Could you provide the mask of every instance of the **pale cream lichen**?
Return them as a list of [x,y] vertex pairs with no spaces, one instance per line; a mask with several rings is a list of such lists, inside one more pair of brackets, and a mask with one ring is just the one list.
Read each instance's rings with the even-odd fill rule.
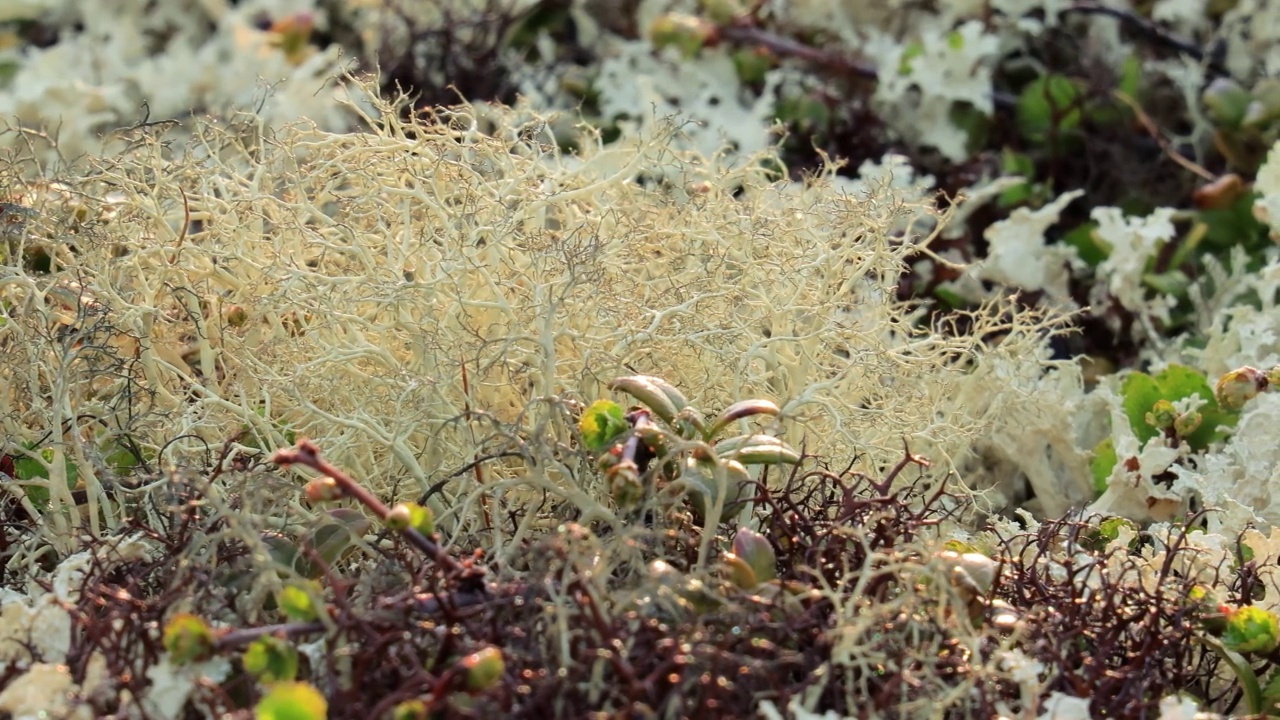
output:
[[72,620],[69,613],[51,595],[45,594],[31,598],[6,590],[0,596],[4,603],[3,609],[0,613],[0,670],[15,665],[20,667],[33,662],[58,663],[65,661],[72,639]]
[[[719,162],[673,150],[671,124],[603,148],[584,141],[581,158],[563,159],[535,115],[513,126],[509,112],[491,108],[440,114],[443,124],[400,125],[389,108],[370,133],[332,134],[306,124],[272,133],[270,143],[255,144],[266,130],[255,121],[233,127],[197,124],[183,153],[141,134],[122,155],[99,160],[74,183],[90,199],[113,190],[112,218],[81,237],[51,277],[12,276],[3,291],[15,309],[0,333],[8,368],[44,366],[52,384],[10,383],[4,387],[6,406],[25,410],[2,419],[12,437],[32,437],[73,417],[126,418],[109,404],[137,382],[151,391],[149,413],[132,410],[125,433],[154,447],[181,436],[166,452],[171,460],[202,452],[245,425],[260,444],[283,445],[287,431],[312,437],[334,459],[383,492],[403,476],[413,492],[473,457],[477,435],[456,421],[468,404],[493,420],[477,431],[490,442],[511,442],[513,424],[548,440],[560,421],[539,399],[562,395],[585,400],[605,393],[603,382],[628,366],[666,376],[702,405],[715,408],[747,395],[773,397],[784,408],[787,439],[830,457],[861,453],[872,467],[895,461],[903,435],[941,461],[934,472],[953,470],[995,419],[1040,402],[1003,384],[1006,379],[964,370],[967,360],[1034,357],[1047,322],[991,307],[977,314],[972,335],[949,337],[914,328],[891,294],[903,261],[924,238],[894,238],[887,229],[929,210],[887,188],[861,199],[833,191],[829,172],[803,184],[773,183],[761,163]],[[517,503],[525,490],[546,490],[598,517],[613,517],[588,489],[568,480],[582,471],[548,457],[549,463],[495,465],[490,487],[457,489],[435,500],[445,528],[471,523],[482,491]],[[136,355],[126,374],[104,385],[79,382],[89,371],[43,334],[54,316],[42,298],[72,276],[101,310],[81,332],[96,332],[104,361]],[[110,507],[93,470],[96,447],[74,432],[57,449],[76,462],[95,502]],[[33,237],[53,236],[75,226],[51,200],[32,229]],[[976,411],[957,401],[966,387],[986,400]],[[57,496],[50,519],[82,512]],[[999,326],[1005,338],[991,349],[978,338]],[[656,166],[663,181],[651,187],[641,177]]]
[[0,693],[0,710],[15,718],[25,720],[47,719],[54,720],[88,720],[94,716],[88,707],[74,705],[71,701],[71,695],[76,691],[68,666],[49,663],[37,663],[9,683]]
[[983,232],[989,244],[989,254],[973,268],[980,277],[1031,291],[1044,290],[1050,301],[1066,307],[1073,307],[1068,286],[1072,271],[1080,264],[1074,247],[1060,245],[1049,246],[1044,234],[1053,225],[1059,222],[1061,214],[1069,204],[1084,194],[1081,189],[1064,193],[1053,201],[1037,209],[1016,208],[1008,218],[994,223]]

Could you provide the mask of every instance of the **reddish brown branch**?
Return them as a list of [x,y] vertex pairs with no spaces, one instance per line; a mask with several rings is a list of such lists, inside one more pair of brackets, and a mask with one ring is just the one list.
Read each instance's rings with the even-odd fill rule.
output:
[[[353,498],[372,511],[381,520],[385,521],[390,511],[386,505],[339,468],[321,458],[319,448],[309,440],[301,439],[294,448],[277,450],[270,461],[281,466],[297,464],[311,468],[333,480],[345,495]],[[482,571],[476,568],[464,565],[455,559],[434,542],[410,526],[400,531],[405,538],[439,566],[455,577],[465,577],[474,576]]]

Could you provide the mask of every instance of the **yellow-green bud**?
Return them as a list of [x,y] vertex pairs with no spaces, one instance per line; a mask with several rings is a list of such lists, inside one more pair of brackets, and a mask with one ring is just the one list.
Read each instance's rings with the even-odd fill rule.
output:
[[173,662],[180,665],[204,660],[212,653],[215,642],[214,634],[206,622],[200,617],[190,613],[180,613],[173,616],[166,625],[163,634],[163,645],[170,655]]
[[1180,437],[1184,437],[1193,433],[1199,428],[1203,421],[1203,415],[1197,411],[1194,411],[1177,416],[1174,422],[1174,431]]
[[657,16],[650,28],[650,41],[659,50],[673,45],[686,57],[693,57],[704,47],[714,41],[718,32],[715,25],[699,17],[681,14],[670,13]]
[[403,502],[391,507],[385,520],[388,529],[398,532],[411,528],[428,537],[435,532],[434,516],[430,508],[424,507],[414,502]]
[[465,673],[465,680],[467,689],[473,692],[482,692],[491,688],[500,680],[505,670],[504,661],[500,650],[491,646],[483,649],[464,658],[461,663]]
[[337,500],[344,496],[342,489],[333,478],[322,477],[309,480],[304,487],[304,494],[309,503],[315,504]]
[[1155,402],[1150,412],[1146,413],[1145,420],[1147,424],[1152,426],[1157,429],[1163,431],[1173,427],[1178,417],[1178,413],[1175,407],[1171,401],[1162,399]]
[[427,720],[429,713],[427,704],[421,700],[410,700],[399,703],[392,709],[392,720]]
[[1274,613],[1255,606],[1247,606],[1229,612],[1227,618],[1227,626],[1222,638],[1223,644],[1229,649],[1244,653],[1269,654],[1280,644],[1280,621]]
[[1215,389],[1215,395],[1220,405],[1229,410],[1239,410],[1250,400],[1255,397],[1269,385],[1268,376],[1258,369],[1246,366],[1229,372],[1220,378]]
[[640,479],[637,466],[632,461],[621,461],[605,472],[610,484],[610,493],[614,500],[620,508],[630,508],[644,499],[644,486]]
[[411,511],[407,504],[403,503],[399,503],[390,509],[385,519],[385,523],[388,529],[396,532],[400,532],[410,527],[412,519]]

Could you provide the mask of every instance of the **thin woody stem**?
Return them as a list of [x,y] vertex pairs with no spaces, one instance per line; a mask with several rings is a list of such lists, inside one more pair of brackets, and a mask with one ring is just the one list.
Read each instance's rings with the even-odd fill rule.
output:
[[[380,519],[385,521],[390,511],[387,506],[343,471],[321,458],[319,449],[311,440],[301,439],[294,448],[277,450],[271,458],[271,462],[285,467],[296,464],[311,468],[333,480],[344,494],[353,498],[372,511]],[[410,526],[400,531],[408,541],[427,555],[432,561],[455,576],[464,576],[475,572],[465,567],[434,542]]]

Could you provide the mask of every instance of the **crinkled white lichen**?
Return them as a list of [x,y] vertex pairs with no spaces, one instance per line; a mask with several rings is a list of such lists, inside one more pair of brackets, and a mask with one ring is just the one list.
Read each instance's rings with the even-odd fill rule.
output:
[[157,551],[153,544],[136,536],[123,536],[101,542],[90,549],[70,555],[59,564],[54,573],[52,582],[54,595],[58,600],[69,603],[75,602],[79,597],[84,576],[93,567],[109,569],[129,562],[150,560]]
[[1277,142],[1270,150],[1265,161],[1258,170],[1254,186],[1255,190],[1259,195],[1254,204],[1254,213],[1258,220],[1268,225],[1273,239],[1280,241],[1280,142]]
[[992,73],[1000,43],[996,35],[987,32],[981,22],[969,21],[954,30],[943,28],[924,31],[914,45],[908,45],[888,35],[878,34],[867,43],[865,50],[878,60],[880,69],[875,96],[883,114],[894,119],[894,128],[912,142],[934,147],[951,160],[959,162],[968,156],[969,134],[952,120],[951,113],[957,104],[966,104],[982,114],[990,114],[993,108],[992,89]]
[[761,701],[757,707],[758,714],[766,720],[846,720],[837,713],[830,711],[820,714],[805,708],[798,698],[793,698],[787,705],[785,714],[778,709],[774,702],[767,700]]
[[1035,687],[1039,685],[1046,668],[1045,664],[1028,656],[1021,650],[1017,648],[999,653],[1001,669],[1008,673],[1009,678],[1023,686]]
[[200,682],[220,683],[230,676],[233,666],[227,658],[217,657],[203,662],[180,665],[174,664],[166,653],[157,663],[147,668],[146,675],[150,683],[141,701],[147,712],[165,720],[175,720],[180,717],[192,694]]
[[59,41],[48,48],[27,48],[0,98],[0,118],[28,129],[28,133],[0,133],[0,148],[33,141],[47,153],[41,160],[70,160],[111,147],[111,131],[145,120],[184,119],[188,113],[212,113],[226,117],[239,111],[257,111],[265,126],[275,126],[304,117],[332,130],[350,126],[351,117],[339,102],[344,96],[336,80],[350,61],[341,59],[338,46],[292,58],[272,43],[272,33],[254,27],[257,15],[314,9],[311,1],[286,3],[256,0],[231,6],[226,3],[147,2],[143,0],[124,0],[110,3],[78,3],[47,7],[43,15],[60,28]]
[[6,713],[15,720],[91,720],[93,713],[89,708],[72,706],[71,695],[76,691],[68,666],[51,663],[37,663],[0,690],[0,712]]
[[1016,209],[1009,217],[988,227],[984,233],[989,245],[988,256],[975,266],[973,271],[983,278],[1031,291],[1043,290],[1050,301],[1064,306],[1075,305],[1070,301],[1069,286],[1071,270],[1079,264],[1075,248],[1061,244],[1050,246],[1044,236],[1048,228],[1057,223],[1062,212],[1068,205],[1084,193],[1079,189],[1061,195],[1051,203],[1034,210],[1023,208]]
[[1165,24],[1182,33],[1198,31],[1206,26],[1209,19],[1207,11],[1209,4],[1209,0],[1157,0],[1152,7],[1151,14],[1152,19]]
[[1264,393],[1253,400],[1247,405],[1234,433],[1221,450],[1207,458],[1199,489],[1207,506],[1217,506],[1229,499],[1249,507],[1269,526],[1280,525],[1280,497],[1275,490],[1280,487],[1280,443],[1276,443],[1276,428],[1280,426],[1280,394]]
[[1109,255],[1098,267],[1099,276],[1104,279],[1106,292],[1128,310],[1139,312],[1153,312],[1159,317],[1167,317],[1168,308],[1147,299],[1143,279],[1148,263],[1165,243],[1173,238],[1175,230],[1172,220],[1175,211],[1170,208],[1158,208],[1146,217],[1128,217],[1117,207],[1096,207],[1090,215],[1097,224],[1096,235],[1110,250]]
[[[998,507],[1008,507],[1029,488],[1034,492],[1040,512],[1056,516],[1084,503],[1092,494],[1087,455],[1078,447],[1073,422],[1079,402],[1084,398],[1079,366],[1064,364],[1047,371],[1026,363],[1026,358],[992,358],[979,363],[970,375],[971,382],[961,385],[954,399],[955,405],[980,414],[989,424],[985,437],[975,442],[971,454],[962,460],[963,476],[973,487],[984,488],[995,494],[986,497]],[[999,387],[1022,397],[1026,400],[1016,407],[992,405],[983,388]]]
[[1055,691],[1043,702],[1043,711],[1036,720],[1092,720],[1092,716],[1089,710],[1090,699],[1072,696]]
[[33,600],[14,592],[6,590],[0,596],[4,606],[0,613],[0,670],[13,664],[22,665],[34,661],[59,664],[65,660],[71,641],[72,622],[69,614],[52,595],[44,594]]
[[847,191],[862,200],[870,199],[881,194],[888,188],[894,191],[909,202],[919,202],[928,198],[935,183],[933,175],[922,175],[917,177],[915,168],[911,165],[907,157],[896,153],[888,153],[878,160],[865,160],[858,168],[857,179],[835,178],[834,187]]
[[1220,33],[1226,41],[1226,64],[1233,75],[1242,78],[1274,77],[1280,73],[1280,4],[1272,0],[1238,0],[1223,14],[1220,24]]
[[1216,714],[1200,712],[1198,703],[1192,698],[1186,695],[1171,695],[1161,699],[1159,706],[1159,720],[1211,720],[1218,717]]
[[1280,309],[1273,307],[1260,309],[1244,304],[1231,306],[1223,312],[1220,325],[1209,333],[1205,347],[1196,353],[1201,368],[1210,376],[1219,376],[1233,369],[1248,365],[1266,369],[1280,364]]
[[594,85],[599,90],[599,106],[602,117],[625,127],[650,128],[670,117],[678,117],[682,122],[680,144],[709,158],[730,151],[735,157],[746,157],[773,146],[778,139],[771,130],[776,88],[786,74],[777,71],[767,74],[765,91],[750,100],[740,94],[740,82],[730,53],[724,49],[706,49],[693,58],[682,57],[674,49],[658,54],[647,40],[615,43],[615,52],[600,62],[599,76]]
[[1124,410],[1120,387],[1121,378],[1113,376],[1104,379],[1090,395],[1090,404],[1097,408],[1100,403],[1111,427],[1111,437],[1117,457],[1123,461],[1116,463],[1107,479],[1107,489],[1088,507],[1087,512],[1124,517],[1139,521],[1168,521],[1184,508],[1185,495],[1177,490],[1155,482],[1154,478],[1189,456],[1191,450],[1185,443],[1172,448],[1159,436],[1143,444],[1134,433]]

